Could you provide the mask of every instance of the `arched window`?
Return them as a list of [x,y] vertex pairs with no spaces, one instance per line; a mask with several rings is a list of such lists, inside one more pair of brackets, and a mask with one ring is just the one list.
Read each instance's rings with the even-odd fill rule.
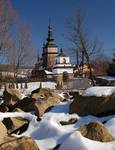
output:
[[66,64],[66,60],[67,59],[63,58],[63,63]]

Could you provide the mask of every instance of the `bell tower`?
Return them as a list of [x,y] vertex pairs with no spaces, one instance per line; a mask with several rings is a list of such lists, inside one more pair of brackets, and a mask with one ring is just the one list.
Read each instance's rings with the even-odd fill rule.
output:
[[43,51],[42,55],[43,61],[43,65],[44,69],[51,71],[53,66],[55,63],[56,57],[58,54],[58,48],[54,40],[53,36],[53,32],[50,22],[48,28],[48,33],[46,41],[47,42],[43,44]]

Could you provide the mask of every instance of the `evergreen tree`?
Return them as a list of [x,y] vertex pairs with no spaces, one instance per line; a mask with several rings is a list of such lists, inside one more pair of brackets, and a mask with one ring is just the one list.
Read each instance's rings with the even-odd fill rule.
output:
[[109,65],[108,71],[108,75],[115,77],[115,52],[113,55],[112,63],[110,64]]

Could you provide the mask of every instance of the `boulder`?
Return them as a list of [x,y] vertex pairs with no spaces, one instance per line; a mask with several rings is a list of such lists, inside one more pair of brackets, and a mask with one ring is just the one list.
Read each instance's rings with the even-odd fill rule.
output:
[[43,115],[47,110],[49,108],[52,106],[56,105],[56,104],[60,103],[60,100],[58,98],[50,97],[50,98],[42,100],[36,101],[35,106],[35,110],[36,114],[38,117],[39,118],[43,116]]
[[14,117],[10,118],[4,118],[3,122],[5,126],[7,129],[8,134],[16,133],[17,134],[21,134],[22,133],[28,128],[28,124],[29,124],[28,120],[24,119],[20,117]]
[[7,129],[3,123],[1,121],[0,124],[0,144],[4,142],[4,138],[8,137],[7,136]]
[[14,109],[17,108],[21,109],[22,111],[27,112],[34,111],[35,109],[35,99],[27,97],[24,98],[16,103],[14,106]]
[[18,89],[10,88],[6,88],[4,92],[3,91],[3,96],[4,102],[6,106],[11,107],[16,104],[20,99],[21,101],[21,96],[22,98],[21,94]]
[[55,91],[48,88],[40,88],[35,90],[34,90],[31,95],[31,97],[37,100],[41,98],[42,99],[48,99],[50,97],[58,98],[59,100],[63,101],[63,99],[60,95],[59,97],[59,94],[55,92]]
[[95,97],[97,96],[83,96],[77,95],[77,97],[75,97],[73,102],[70,105],[69,111],[71,115],[71,113],[76,113],[81,116],[92,115],[98,116],[102,116],[111,115],[115,113],[115,94],[108,96]]
[[20,117],[12,117],[14,118],[10,118],[13,124],[13,128],[8,131],[9,134],[16,133],[16,134],[20,134],[27,130],[29,123],[29,121]]
[[101,122],[90,122],[89,124],[81,126],[78,130],[80,131],[83,136],[89,139],[102,142],[109,142],[115,140],[115,139],[108,131]]
[[0,150],[39,150],[39,149],[36,143],[32,138],[26,137],[23,137],[19,138],[11,139],[5,142],[0,145]]

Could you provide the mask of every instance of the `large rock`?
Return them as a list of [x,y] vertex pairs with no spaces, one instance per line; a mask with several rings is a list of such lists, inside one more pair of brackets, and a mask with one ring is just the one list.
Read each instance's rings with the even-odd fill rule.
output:
[[52,106],[56,105],[56,104],[60,103],[60,100],[58,98],[50,97],[50,98],[42,100],[37,101],[35,104],[35,108],[36,114],[38,117],[39,119],[48,109],[49,108]]
[[112,136],[104,126],[102,123],[98,122],[92,122],[87,125],[84,125],[82,126],[78,129],[84,137],[88,138],[92,140],[104,142],[107,142],[115,140],[114,136],[113,138]]
[[93,96],[83,96],[77,95],[77,97],[73,99],[75,100],[71,103],[69,112],[72,113],[76,113],[81,116],[89,115],[93,115],[98,116],[107,115],[114,114],[115,112],[115,94],[114,94],[110,96],[103,96],[99,97]]
[[20,134],[27,130],[29,123],[29,121],[20,117],[12,117],[14,118],[10,118],[13,124],[13,128],[8,131],[9,134],[13,133]]
[[[0,123],[0,150],[39,150],[38,146],[37,145],[33,139],[31,138],[24,137],[18,138],[9,136],[7,133],[7,129],[3,123],[1,121]],[[18,127],[19,123],[18,121],[18,124],[15,120],[15,126],[17,125]]]
[[48,88],[40,88],[35,90],[34,90],[31,95],[32,98],[35,99],[36,99],[35,106],[36,115],[38,116],[39,119],[48,109],[49,109],[53,106],[64,100],[64,98],[63,98],[57,93],[55,91]]
[[39,150],[39,149],[36,143],[32,138],[22,137],[23,138],[19,138],[11,139],[8,141],[0,145],[0,150]]
[[18,89],[10,88],[6,88],[3,94],[3,96],[4,102],[6,106],[11,107],[16,104],[19,100],[21,100],[22,97],[21,94]]
[[47,98],[52,97],[60,99],[62,102],[63,100],[64,99],[60,96],[59,95],[58,93],[54,92],[55,91],[48,88],[40,88],[35,90],[34,90],[31,95],[31,97],[37,100],[41,98],[44,99],[49,99]]
[[1,121],[0,123],[0,144],[4,142],[4,140],[7,136],[7,129],[3,123]]
[[14,106],[14,110],[16,108],[18,108],[26,112],[34,111],[35,109],[35,99],[26,97],[16,103]]
[[4,120],[2,121],[5,126],[7,129],[8,134],[17,133],[15,134],[20,134],[24,132],[28,127],[29,122],[27,122],[29,121],[20,117],[13,117],[11,118],[4,118]]

